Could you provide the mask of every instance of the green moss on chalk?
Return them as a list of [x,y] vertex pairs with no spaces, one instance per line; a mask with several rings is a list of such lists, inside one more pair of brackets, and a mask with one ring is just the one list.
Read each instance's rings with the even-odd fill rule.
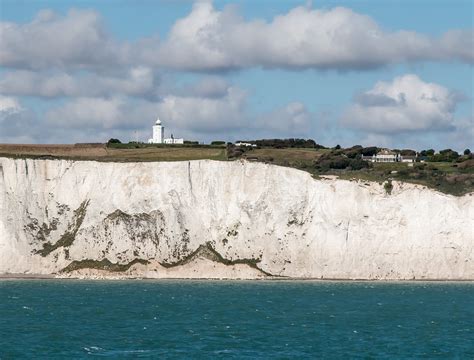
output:
[[161,262],[160,264],[165,267],[168,268],[184,265],[200,257],[208,259],[215,262],[221,263],[225,265],[245,264],[249,266],[258,270],[264,274],[268,276],[272,276],[272,274],[266,272],[258,267],[257,265],[260,261],[260,259],[242,259],[230,260],[225,258],[214,249],[210,242],[205,243],[207,244],[200,245],[197,249],[187,256],[182,259],[175,262]]
[[125,264],[113,263],[109,260],[105,258],[101,260],[94,260],[88,259],[77,261],[72,261],[68,266],[61,270],[61,272],[68,273],[76,270],[85,269],[91,269],[104,270],[114,272],[123,272],[128,270],[132,266],[136,264],[141,264],[145,265],[149,264],[149,261],[142,259],[135,259],[130,262]]
[[84,200],[81,204],[74,212],[72,222],[66,231],[60,238],[56,243],[52,244],[49,242],[43,244],[43,249],[37,251],[37,253],[44,257],[48,255],[55,250],[61,247],[68,247],[72,245],[85,217],[88,204],[89,204],[89,200]]

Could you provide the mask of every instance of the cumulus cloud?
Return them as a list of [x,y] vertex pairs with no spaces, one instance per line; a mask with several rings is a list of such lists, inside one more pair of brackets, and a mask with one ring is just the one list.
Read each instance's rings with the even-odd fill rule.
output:
[[0,88],[2,92],[14,95],[24,95],[46,97],[51,97],[72,96],[76,97],[109,96],[118,94],[136,96],[149,97],[154,95],[158,86],[158,81],[157,77],[150,68],[144,67],[135,67],[128,70],[125,76],[114,76],[104,75],[100,76],[88,73],[86,74],[77,74],[73,75],[65,72],[40,72],[25,70],[19,70],[5,73],[4,77],[0,81]]
[[232,7],[227,7],[222,11],[216,10],[210,2],[197,2],[188,16],[177,21],[172,28],[168,37],[155,53],[149,51],[147,60],[159,65],[191,70],[222,70],[255,66],[291,68],[346,69],[368,69],[393,63],[429,60],[456,60],[474,63],[474,43],[472,30],[460,30],[450,31],[440,38],[433,38],[410,31],[386,32],[370,17],[339,6],[329,10],[319,10],[306,7],[297,7],[284,14],[276,16],[269,22],[262,20],[245,21]]
[[282,134],[286,137],[294,136],[299,137],[308,137],[308,136],[314,116],[306,107],[302,102],[292,102],[284,106],[276,109],[268,113],[260,115],[256,122],[258,128],[271,136],[271,134]]
[[175,89],[174,93],[181,96],[199,97],[216,98],[223,97],[227,95],[228,91],[231,86],[224,78],[215,76],[208,76],[210,77],[205,77],[195,83],[186,85],[180,88]]
[[[182,93],[169,94],[157,102],[144,99],[118,96],[112,97],[80,97],[69,100],[48,110],[36,125],[27,127],[26,131],[36,137],[38,136],[37,129],[48,133],[48,139],[59,139],[63,136],[78,141],[85,141],[89,135],[88,141],[104,141],[104,137],[115,135],[124,136],[122,140],[134,139],[131,134],[136,131],[140,140],[145,141],[151,136],[151,127],[157,115],[163,119],[166,127],[167,137],[170,133],[190,139],[198,139],[202,141],[215,140],[215,138],[231,139],[264,136],[298,136],[307,137],[314,116],[302,103],[293,102],[269,112],[255,115],[250,113],[248,103],[248,95],[244,90],[226,83],[222,83],[216,78],[205,78],[200,81],[181,88]],[[225,91],[220,88],[225,86]]]
[[287,13],[275,16],[270,22],[260,19],[249,21],[240,16],[235,7],[229,6],[219,11],[209,2],[197,2],[187,16],[176,21],[165,40],[161,42],[157,35],[131,42],[120,42],[107,32],[99,14],[92,10],[70,10],[64,17],[46,9],[42,11],[29,23],[21,24],[10,22],[0,23],[2,45],[0,49],[0,64],[7,67],[37,69],[45,68],[76,69],[102,69],[106,67],[135,65],[196,71],[213,71],[251,67],[309,68],[346,70],[355,69],[369,69],[394,63],[418,61],[459,61],[472,64],[474,60],[473,29],[451,29],[438,38],[403,30],[390,32],[383,29],[370,17],[343,7],[321,10],[308,7],[295,7]]
[[112,39],[110,35],[105,31],[102,21],[98,13],[92,10],[77,10],[73,9],[68,12],[66,16],[61,16],[50,10],[41,10],[30,23],[20,24],[9,22],[0,22],[0,30],[2,45],[0,49],[0,64],[7,67],[31,68],[35,69],[56,67],[63,68],[79,68],[102,67],[123,62],[129,57],[127,44],[120,44]]
[[22,108],[19,102],[16,98],[8,96],[4,96],[0,95],[0,116],[5,116],[5,114],[17,113],[18,112],[22,111]]
[[36,119],[33,113],[24,108],[17,98],[0,95],[0,143],[28,143],[33,141],[33,133],[27,130],[34,129],[36,126]]
[[177,128],[186,129],[198,133],[209,133],[236,130],[243,127],[247,122],[247,117],[245,110],[247,95],[243,90],[233,87],[229,87],[224,96],[218,97],[188,96],[181,96],[171,95],[164,97],[158,108],[159,115],[166,119]]
[[148,124],[156,117],[157,107],[156,103],[143,100],[135,100],[122,97],[104,98],[99,98],[81,97],[67,102],[60,106],[47,111],[44,118],[47,125],[51,127],[57,127],[83,129],[89,128],[94,129],[111,129],[115,128],[126,129],[136,129]]
[[398,77],[391,82],[378,82],[371,90],[358,94],[354,98],[354,102],[345,112],[342,117],[342,123],[348,126],[368,131],[372,133],[389,134],[422,130],[449,130],[454,128],[454,112],[459,99],[458,94],[438,84],[425,82],[415,75],[410,74]]
[[[458,149],[460,152],[466,148],[470,148],[472,151],[474,147],[474,114],[471,109],[471,115],[463,118],[457,119],[456,123],[456,127],[455,131],[447,134],[443,134],[445,138],[440,138],[438,143],[445,144],[454,144],[453,148]],[[446,137],[448,138],[446,142]]]
[[139,140],[146,141],[151,135],[151,127],[157,116],[165,120],[167,135],[171,132],[190,138],[196,138],[207,141],[208,136],[247,129],[251,119],[247,113],[247,94],[241,89],[226,84],[225,94],[216,95],[216,91],[223,85],[216,78],[206,79],[179,89],[176,94],[168,94],[159,101],[153,101],[121,96],[107,97],[80,97],[69,100],[60,105],[50,109],[44,115],[43,124],[45,128],[57,132],[61,129],[68,129],[72,134],[80,132],[91,135],[93,140],[107,131],[111,133],[119,131],[125,132],[128,136],[123,140],[128,140],[132,131],[138,131]]

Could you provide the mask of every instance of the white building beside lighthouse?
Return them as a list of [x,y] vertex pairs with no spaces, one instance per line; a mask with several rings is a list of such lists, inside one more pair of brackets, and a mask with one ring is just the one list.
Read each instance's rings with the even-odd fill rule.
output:
[[154,126],[153,127],[153,137],[147,141],[149,142],[147,143],[154,144],[184,144],[184,139],[182,138],[174,138],[172,134],[170,138],[164,138],[164,127],[161,121],[158,117],[157,119]]

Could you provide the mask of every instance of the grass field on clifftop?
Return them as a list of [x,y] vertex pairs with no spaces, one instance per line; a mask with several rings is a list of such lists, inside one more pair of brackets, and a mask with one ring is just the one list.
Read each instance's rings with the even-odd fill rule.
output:
[[45,159],[52,158],[79,160],[110,161],[115,162],[152,161],[177,161],[207,159],[216,160],[226,160],[226,149],[223,147],[194,147],[173,145],[164,147],[150,146],[135,148],[106,147],[105,144],[51,145],[32,145],[0,144],[0,156],[18,158],[41,158]]

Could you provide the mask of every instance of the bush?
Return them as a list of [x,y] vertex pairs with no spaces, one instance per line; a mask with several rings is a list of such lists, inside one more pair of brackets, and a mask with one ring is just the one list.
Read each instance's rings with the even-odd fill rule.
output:
[[420,152],[420,156],[424,157],[433,156],[435,152],[435,150],[434,149],[430,149],[428,150],[423,150]]
[[320,157],[316,163],[315,162],[315,167],[322,170],[337,169],[345,169],[349,168],[353,170],[358,170],[370,167],[369,163],[359,158],[350,158],[346,156],[340,155],[336,153],[329,153],[331,154],[326,154]]
[[359,145],[355,145],[355,146],[343,150],[343,152],[347,157],[352,158],[360,157],[360,156],[362,153],[363,147]]
[[238,147],[232,144],[228,144],[227,147],[227,157],[230,158],[237,158],[241,156],[246,150],[246,149],[242,147]]
[[379,147],[366,147],[361,150],[361,154],[364,156],[371,156],[376,155],[379,149],[377,148]]
[[416,156],[416,151],[409,149],[404,149],[400,151],[400,154],[403,156]]
[[391,180],[389,180],[384,184],[384,188],[386,192],[386,193],[390,195],[393,189],[393,185]]
[[459,154],[455,151],[451,149],[444,149],[439,152],[439,154],[436,154],[429,157],[428,161],[435,162],[449,162],[457,160],[459,158]]
[[212,140],[211,145],[222,145],[226,144],[225,141],[213,141]]
[[349,167],[353,170],[360,170],[366,168],[367,168],[370,166],[368,162],[361,159],[351,159],[349,165]]
[[306,148],[325,149],[325,147],[316,143],[313,139],[305,139],[291,138],[289,139],[272,139],[250,140],[242,140],[237,142],[245,142],[255,144],[259,147],[287,148]]

